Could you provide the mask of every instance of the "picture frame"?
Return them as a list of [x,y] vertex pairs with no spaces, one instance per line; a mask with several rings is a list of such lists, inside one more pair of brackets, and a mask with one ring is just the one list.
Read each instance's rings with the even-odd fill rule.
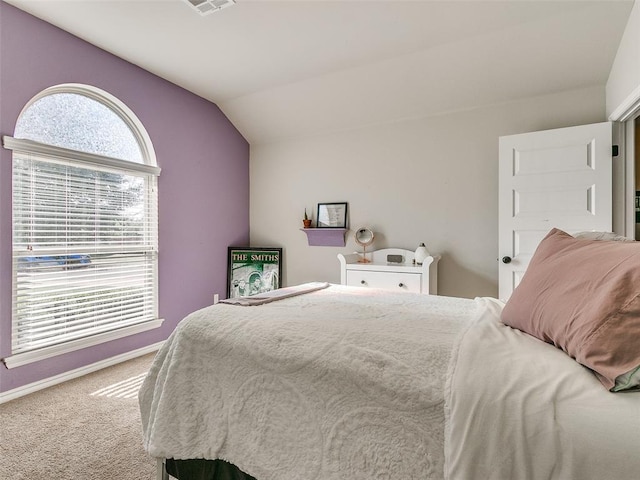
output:
[[227,298],[245,297],[274,290],[281,287],[282,269],[282,259],[283,249],[278,247],[239,247],[229,246],[228,251],[227,290]]
[[347,222],[347,202],[332,202],[330,203],[319,203],[318,206],[316,220],[316,228],[346,228]]

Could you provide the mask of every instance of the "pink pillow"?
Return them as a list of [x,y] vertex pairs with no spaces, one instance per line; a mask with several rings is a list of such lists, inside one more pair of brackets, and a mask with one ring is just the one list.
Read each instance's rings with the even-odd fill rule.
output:
[[626,382],[621,388],[614,388],[617,378],[640,368],[640,242],[620,242],[577,239],[559,229],[552,229],[540,243],[521,281],[506,304],[501,317],[503,323],[559,347],[583,365],[593,370],[606,389],[616,390],[638,388],[640,384]]

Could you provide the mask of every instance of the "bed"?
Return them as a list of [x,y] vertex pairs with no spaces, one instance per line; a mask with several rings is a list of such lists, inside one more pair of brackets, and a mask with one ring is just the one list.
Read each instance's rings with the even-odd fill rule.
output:
[[[553,230],[543,241],[521,283],[507,304],[491,298],[463,299],[314,283],[278,291],[263,299],[244,300],[245,304],[216,304],[185,317],[157,355],[139,394],[145,449],[154,457],[166,460],[171,474],[182,480],[250,480],[419,479],[504,479],[638,479],[640,464],[640,398],[638,377],[640,334],[640,253],[637,244],[579,239]],[[573,352],[572,341],[585,333],[582,327],[566,345],[558,338],[539,338],[520,317],[532,314],[534,327],[551,315],[555,327],[559,316],[571,318],[564,335],[578,324],[577,318],[594,313],[607,318],[607,329],[598,323],[587,336],[613,350],[609,359],[623,369],[636,360],[636,366],[611,379],[611,364],[603,368],[602,352]],[[557,265],[566,272],[567,262],[588,263],[572,252],[593,256],[592,247],[611,260],[596,262],[591,280],[580,274],[566,279],[545,270]],[[620,348],[603,336],[613,321],[624,324],[627,336]],[[614,315],[593,306],[611,293]],[[583,298],[576,294],[575,282],[581,279]],[[571,248],[556,244],[558,240],[571,242]],[[619,285],[631,291],[624,299]],[[615,280],[610,272],[624,270]]]

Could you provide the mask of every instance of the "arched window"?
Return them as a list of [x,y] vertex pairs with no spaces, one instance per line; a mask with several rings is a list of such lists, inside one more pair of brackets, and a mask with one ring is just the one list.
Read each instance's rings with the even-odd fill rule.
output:
[[28,103],[19,116],[13,137],[4,137],[4,146],[13,150],[13,286],[12,355],[4,359],[6,366],[12,367],[146,330],[159,326],[157,299],[158,222],[157,217],[157,177],[159,173],[152,144],[142,124],[124,104],[106,92],[84,85],[68,84],[47,88]]

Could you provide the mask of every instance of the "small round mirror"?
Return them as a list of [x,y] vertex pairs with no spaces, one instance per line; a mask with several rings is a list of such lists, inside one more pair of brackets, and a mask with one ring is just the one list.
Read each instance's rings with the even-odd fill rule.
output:
[[355,233],[355,239],[356,243],[364,247],[368,246],[372,244],[374,239],[374,233],[370,229],[366,228],[359,228]]
[[366,247],[372,244],[374,239],[374,234],[372,230],[368,228],[360,228],[355,231],[354,238],[355,242],[359,245],[363,247],[363,254],[362,258],[357,262],[361,263],[371,263],[366,257]]

